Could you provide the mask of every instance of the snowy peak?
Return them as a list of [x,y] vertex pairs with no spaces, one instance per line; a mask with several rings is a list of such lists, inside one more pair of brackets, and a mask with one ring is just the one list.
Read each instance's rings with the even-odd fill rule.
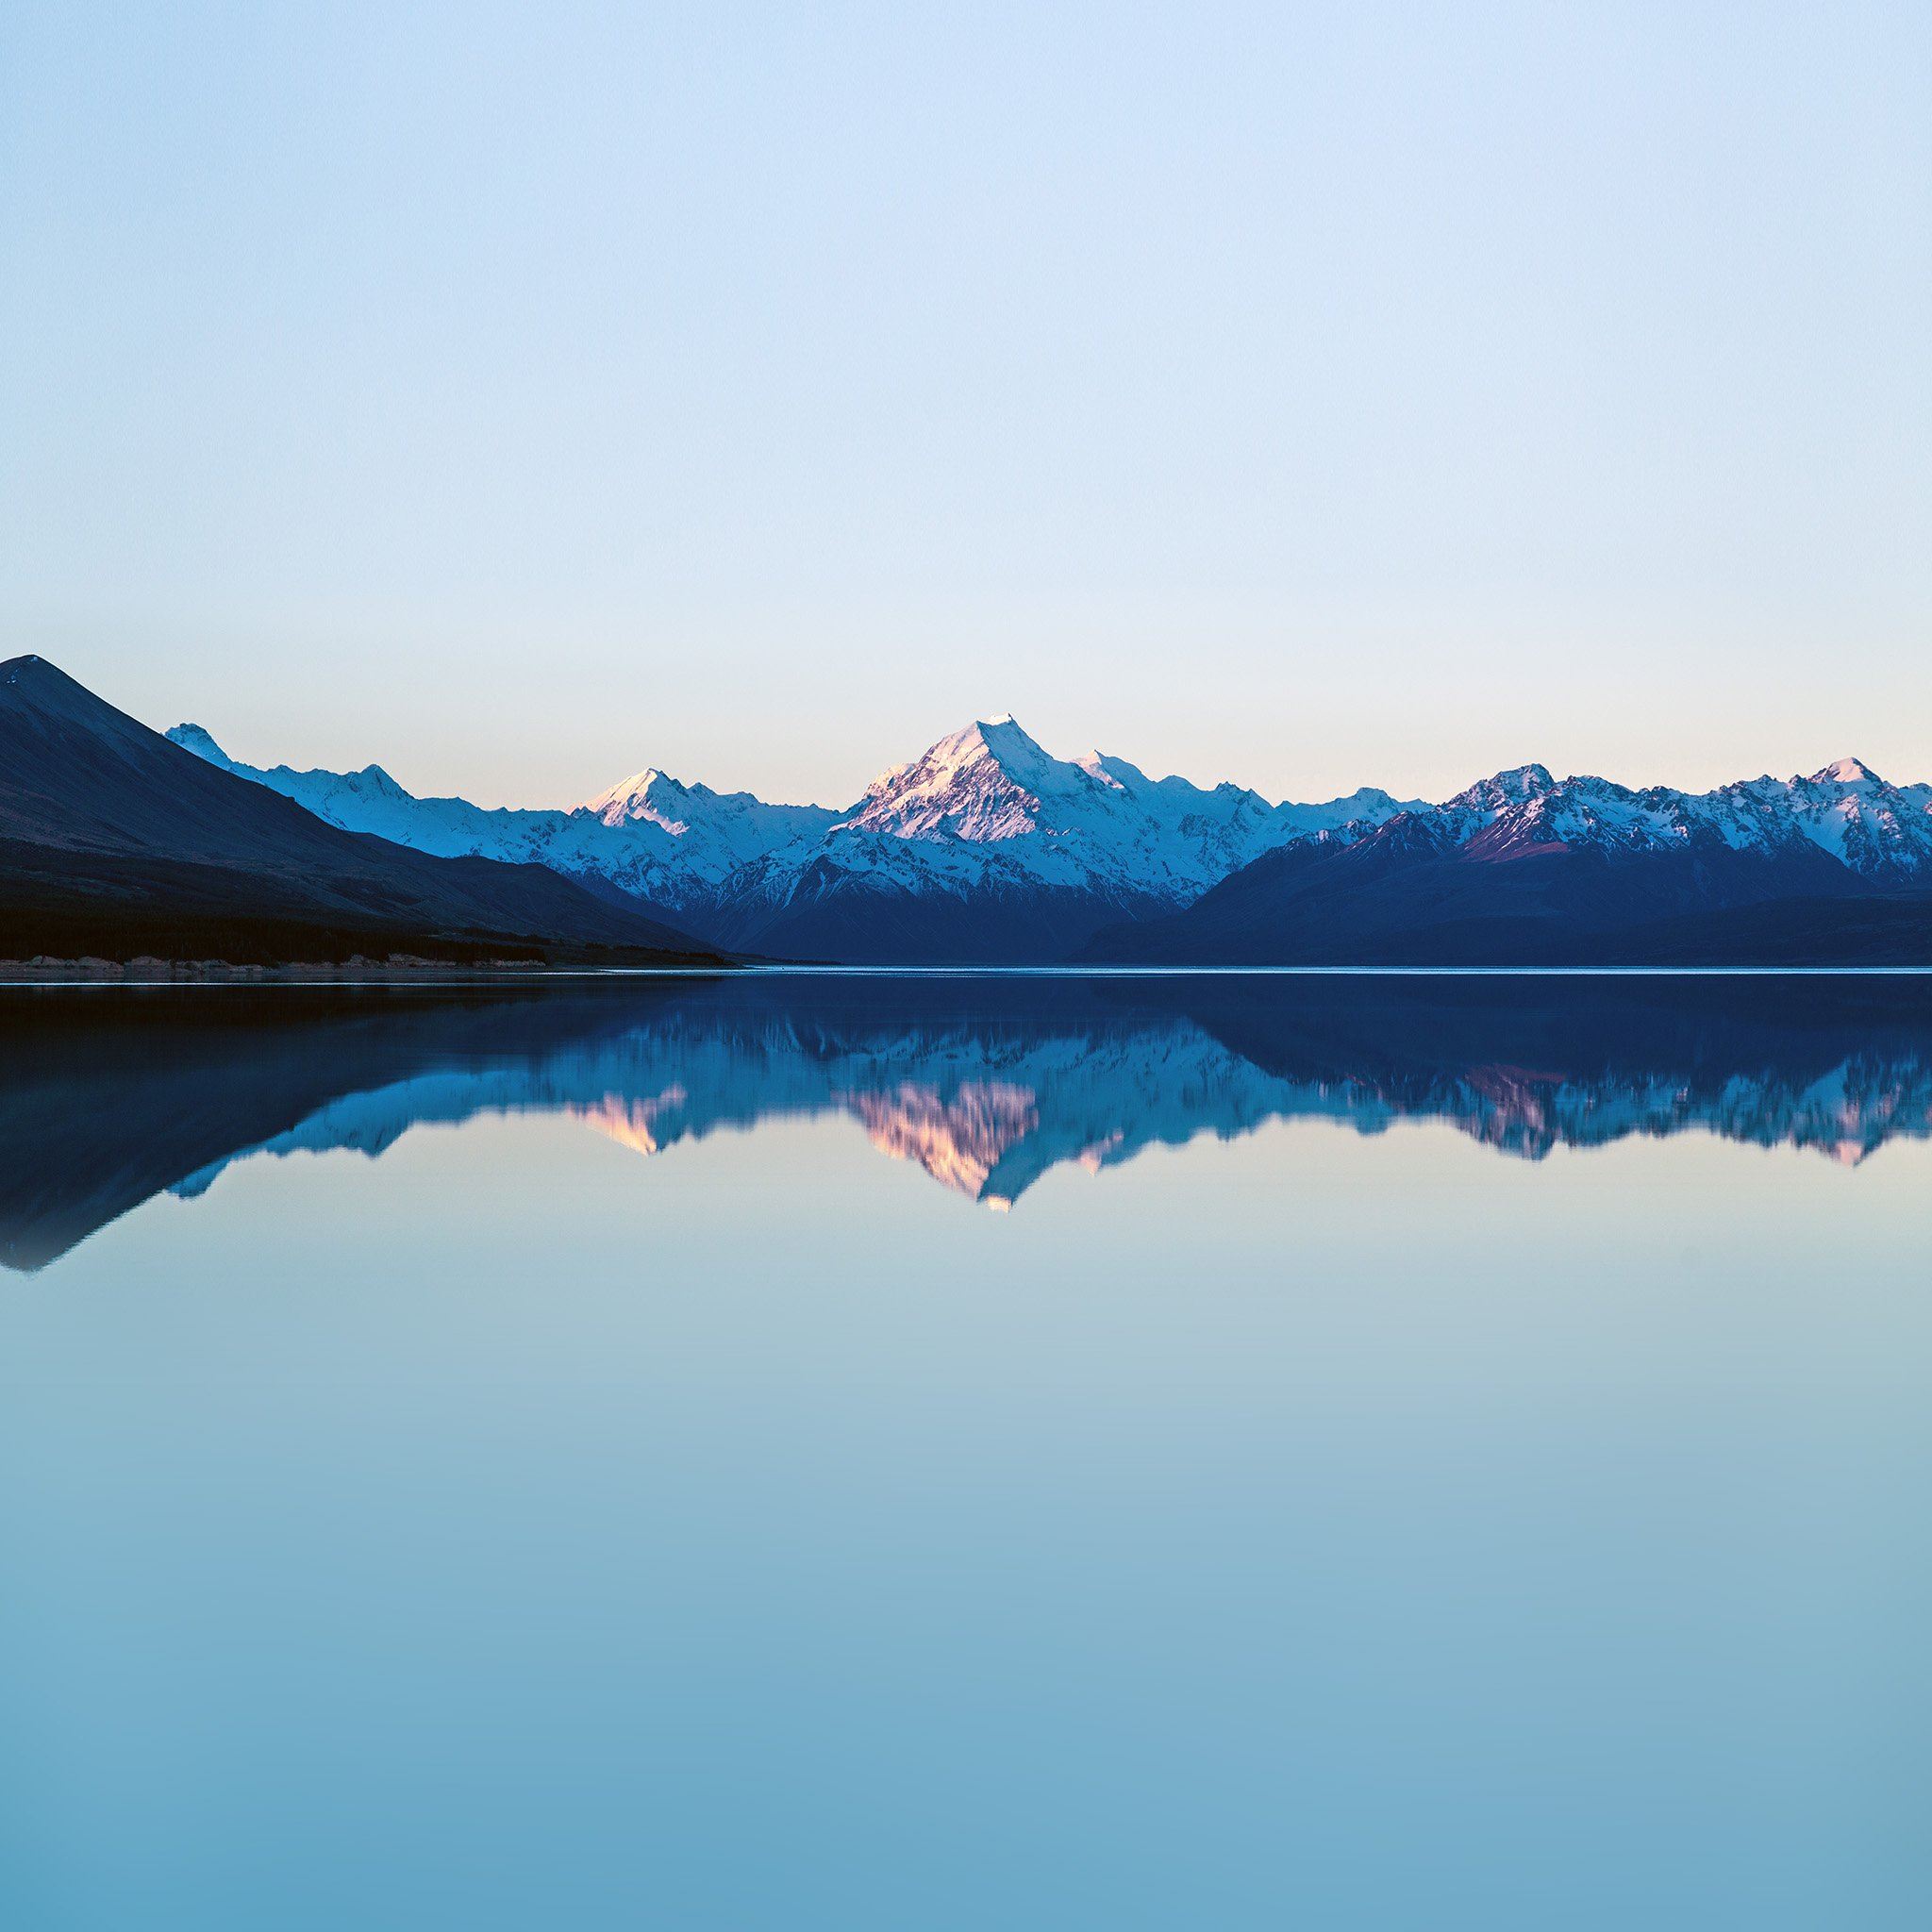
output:
[[1546,767],[1534,763],[1503,771],[1470,787],[1447,802],[1449,807],[1491,812],[1502,811],[1551,794],[1559,788]]
[[1840,759],[1812,774],[1807,783],[1813,786],[1835,786],[1839,788],[1890,790],[1885,782],[1857,757],[1851,757]]
[[1027,785],[1045,779],[1051,787],[1055,772],[1063,773],[1070,768],[1050,757],[1009,712],[991,721],[975,721],[930,747],[914,767],[938,774],[991,762],[1015,784]]
[[1346,811],[1350,818],[1373,817],[1378,814],[1392,815],[1397,812],[1415,808],[1422,801],[1398,801],[1383,789],[1375,787],[1361,787],[1354,793],[1329,802],[1323,809]]
[[935,742],[914,762],[890,770],[875,779],[848,824],[852,829],[910,840],[955,839],[978,843],[1026,836],[1039,829],[1043,800],[1097,789],[1095,780],[1077,765],[1054,759],[1009,715],[991,721],[976,721]]
[[675,834],[687,829],[678,810],[690,795],[686,788],[655,768],[644,768],[582,803],[578,809],[589,812],[613,828],[632,820],[657,823]]
[[[678,893],[677,877],[713,888],[736,870],[820,839],[839,816],[825,808],[766,803],[749,792],[719,793],[704,784],[686,784],[655,768],[645,768],[583,803],[568,815],[574,823],[573,849],[582,852],[585,870],[603,871],[591,825],[626,838],[665,870],[650,890]],[[625,883],[607,871],[613,883]]]
[[208,731],[198,724],[184,722],[171,728],[164,734],[169,741],[221,769],[233,769],[233,762]]
[[373,762],[350,776],[369,791],[400,801],[412,800],[412,796],[380,765]]
[[582,802],[580,808],[601,813],[614,804],[626,804],[635,799],[648,797],[654,786],[676,785],[656,767],[645,767]]

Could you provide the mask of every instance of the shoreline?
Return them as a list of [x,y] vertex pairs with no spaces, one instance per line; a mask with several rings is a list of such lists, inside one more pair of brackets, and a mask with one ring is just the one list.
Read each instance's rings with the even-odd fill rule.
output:
[[[66,984],[71,985],[334,982],[375,982],[473,976],[548,976],[602,973],[611,968],[551,962],[539,957],[458,960],[399,954],[377,958],[357,955],[343,961],[291,960],[269,964],[215,959],[166,959],[145,955],[124,962],[88,956],[72,959],[41,955],[27,960],[0,959],[0,985]],[[625,968],[644,972],[711,973],[732,969],[691,964],[662,968]]]

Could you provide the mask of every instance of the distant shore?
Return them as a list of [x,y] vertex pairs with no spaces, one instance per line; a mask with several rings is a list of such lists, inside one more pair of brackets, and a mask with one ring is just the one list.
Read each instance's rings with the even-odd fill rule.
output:
[[345,960],[237,963],[220,959],[168,959],[145,956],[124,961],[92,957],[60,958],[41,955],[26,960],[0,959],[0,984],[30,984],[54,980],[145,983],[192,983],[207,981],[268,982],[295,979],[374,980],[425,977],[445,978],[480,974],[543,974],[573,971],[539,958],[503,958],[461,960],[397,954],[377,958],[356,955]]

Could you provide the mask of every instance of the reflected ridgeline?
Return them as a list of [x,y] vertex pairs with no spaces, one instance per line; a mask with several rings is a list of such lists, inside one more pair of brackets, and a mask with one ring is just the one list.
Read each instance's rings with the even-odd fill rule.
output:
[[500,1112],[562,1112],[643,1155],[774,1118],[837,1115],[858,1124],[874,1146],[972,1200],[1004,1210],[1052,1167],[1112,1167],[1147,1146],[1248,1133],[1270,1120],[1324,1117],[1374,1134],[1404,1119],[1445,1123],[1512,1157],[1695,1130],[1857,1162],[1892,1137],[1932,1134],[1932,981],[1907,978],[743,976],[710,979],[579,981],[536,987],[22,991],[0,997],[0,1259],[17,1270],[42,1267],[106,1223],[163,1191],[193,1197],[242,1158],[344,1148],[376,1156],[412,1126]]

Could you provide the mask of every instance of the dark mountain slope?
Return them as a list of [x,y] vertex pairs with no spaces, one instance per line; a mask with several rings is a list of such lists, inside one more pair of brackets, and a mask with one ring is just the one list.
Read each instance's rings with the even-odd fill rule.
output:
[[429,856],[373,837],[341,831],[266,789],[214,768],[97,697],[46,661],[29,656],[0,663],[0,955],[197,956],[256,960],[403,951],[457,958],[511,952],[524,957],[716,961],[715,954],[661,922],[608,902],[545,867]]

